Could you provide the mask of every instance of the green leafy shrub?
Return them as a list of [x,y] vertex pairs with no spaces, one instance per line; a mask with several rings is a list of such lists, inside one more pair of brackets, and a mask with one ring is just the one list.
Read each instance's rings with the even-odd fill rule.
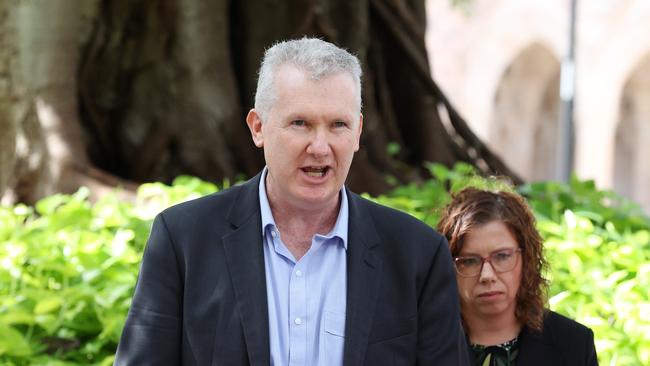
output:
[[[110,365],[130,303],[142,253],[154,215],[169,205],[216,191],[217,187],[194,178],[180,177],[170,186],[157,183],[140,186],[135,203],[124,202],[111,195],[91,205],[85,188],[73,195],[55,195],[41,200],[33,207],[22,205],[0,208],[0,365]],[[568,185],[549,182],[519,186],[518,191],[526,196],[538,219],[538,227],[546,241],[546,250],[551,266],[548,276],[551,280],[549,307],[589,326],[594,330],[601,365],[642,365],[650,363],[650,221],[637,206],[609,192],[597,190],[593,182],[574,180]],[[450,200],[449,191],[456,191],[468,185],[490,188],[509,188],[501,182],[478,178],[471,166],[460,164],[451,170],[432,163],[428,168],[434,178],[421,184],[412,184],[400,187],[387,194],[372,199],[410,213],[434,227],[438,220],[440,208]]]
[[[574,178],[568,185],[550,181],[519,186],[516,190],[526,197],[537,219],[537,226],[545,241],[545,251],[551,267],[545,277],[550,279],[549,307],[585,324],[594,330],[600,365],[650,365],[650,220],[637,205],[609,191],[598,190],[593,181],[581,181]],[[440,209],[451,200],[448,191],[455,192],[467,186],[476,186],[489,189],[513,189],[500,180],[478,178],[471,166],[459,164],[452,170],[433,163],[429,168],[434,179],[419,185],[413,184],[400,187],[386,195],[375,198],[379,202],[409,212],[434,227],[438,222]]]
[[171,204],[216,191],[216,186],[193,178],[179,177],[170,188],[162,184],[145,184],[139,188],[135,204],[118,200],[115,196],[108,196],[92,205],[88,200],[88,192],[85,188],[72,195],[54,195],[41,200],[33,208],[23,205],[0,208],[0,363],[4,365],[111,365],[128,309],[138,272],[142,252],[155,214]]
[[578,320],[592,328],[596,336],[596,345],[602,365],[650,365],[650,221],[638,206],[610,192],[597,190],[592,182],[573,179],[568,186],[555,183],[535,184],[521,187],[521,192],[527,196],[538,217],[538,228],[545,240],[545,246],[551,269],[548,277],[551,283],[549,304],[551,308]]

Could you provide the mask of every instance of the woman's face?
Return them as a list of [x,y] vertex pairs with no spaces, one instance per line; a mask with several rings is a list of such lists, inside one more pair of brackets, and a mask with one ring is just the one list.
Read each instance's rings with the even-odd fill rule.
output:
[[[457,278],[463,315],[467,318],[494,318],[514,316],[516,307],[516,297],[521,282],[522,262],[521,253],[517,251],[519,246],[514,236],[505,224],[500,221],[492,221],[475,228],[465,235],[463,247],[457,257],[467,257],[478,256],[484,258],[491,257],[491,262],[485,261],[479,273],[472,277],[464,277],[457,273]],[[504,259],[509,253],[513,255],[516,263],[512,269],[505,272],[497,273],[492,262],[502,261],[495,266],[503,265]],[[477,261],[470,259],[467,263],[476,265]]]

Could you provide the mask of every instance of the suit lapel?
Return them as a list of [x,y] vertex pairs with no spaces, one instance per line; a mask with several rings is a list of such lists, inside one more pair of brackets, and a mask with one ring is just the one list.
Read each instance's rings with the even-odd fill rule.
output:
[[348,192],[349,212],[349,238],[347,254],[347,302],[344,353],[344,366],[350,366],[363,365],[368,339],[372,325],[379,285],[382,262],[377,249],[380,241],[370,215],[364,206],[361,198],[354,194]]
[[[258,189],[260,176],[259,175],[242,186],[228,216],[235,230],[222,238],[237,305],[241,318],[248,355],[251,365],[270,365],[268,314],[264,259],[259,208]],[[369,335],[372,327],[379,284],[382,262],[377,250],[380,242],[379,237],[361,198],[354,194],[348,192],[349,212],[349,240],[347,258],[347,301],[344,355],[344,366],[363,365]]]
[[235,230],[226,235],[222,239],[229,271],[242,324],[250,365],[268,365],[270,361],[268,319],[264,257],[262,243],[258,189],[260,174],[244,184],[235,201],[228,216]]

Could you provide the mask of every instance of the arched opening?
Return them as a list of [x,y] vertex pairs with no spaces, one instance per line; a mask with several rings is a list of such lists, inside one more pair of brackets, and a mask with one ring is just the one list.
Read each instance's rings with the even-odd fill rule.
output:
[[650,98],[650,53],[648,53],[633,70],[624,85],[620,105],[620,113],[619,122],[616,129],[613,174],[614,189],[619,193],[641,204],[647,212],[650,211],[650,192],[648,188],[650,184],[650,166],[647,161],[650,156],[650,103],[647,102]]
[[559,104],[559,88],[560,62],[543,44],[533,43],[520,52],[505,70],[495,94],[494,103],[494,112],[489,137],[490,146],[518,173],[525,179],[531,181],[550,179],[554,178]]

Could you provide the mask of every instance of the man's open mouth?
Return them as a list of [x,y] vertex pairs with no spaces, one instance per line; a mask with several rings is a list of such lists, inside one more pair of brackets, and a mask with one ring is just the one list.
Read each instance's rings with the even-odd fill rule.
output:
[[322,167],[306,167],[302,168],[303,172],[305,172],[308,176],[313,177],[322,177],[327,173],[330,168],[326,166]]

